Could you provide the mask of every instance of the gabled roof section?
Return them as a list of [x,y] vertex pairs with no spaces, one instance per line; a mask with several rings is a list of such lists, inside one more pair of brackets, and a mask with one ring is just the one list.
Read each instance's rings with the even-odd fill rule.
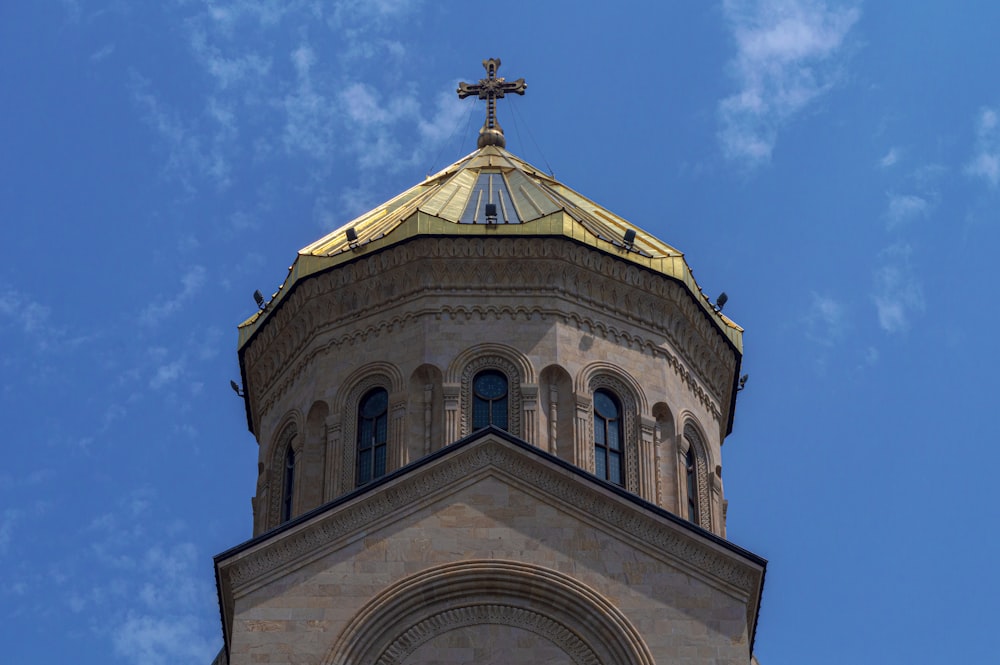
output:
[[297,281],[363,255],[420,235],[563,236],[612,254],[645,268],[683,282],[720,329],[738,349],[742,350],[742,329],[716,309],[700,289],[680,251],[568,187],[497,145],[487,145],[379,206],[354,219],[301,250],[286,279],[263,312],[258,312],[239,326],[241,348]]

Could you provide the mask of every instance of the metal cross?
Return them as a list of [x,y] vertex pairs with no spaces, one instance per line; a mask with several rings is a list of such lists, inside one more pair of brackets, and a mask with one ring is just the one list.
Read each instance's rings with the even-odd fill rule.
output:
[[487,100],[487,116],[477,142],[479,149],[488,145],[506,146],[502,129],[496,119],[495,103],[496,99],[504,97],[506,93],[514,93],[523,95],[527,86],[523,78],[509,83],[502,77],[497,77],[496,72],[501,64],[500,58],[491,58],[482,62],[488,76],[475,84],[460,83],[457,92],[460,99],[475,95],[479,98]]

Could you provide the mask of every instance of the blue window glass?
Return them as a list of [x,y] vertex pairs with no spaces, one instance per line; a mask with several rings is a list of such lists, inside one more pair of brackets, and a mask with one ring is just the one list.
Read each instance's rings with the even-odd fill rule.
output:
[[602,389],[594,392],[595,474],[601,478],[622,486],[624,485],[621,419],[622,410],[618,399],[610,392]]
[[362,485],[384,475],[386,470],[388,392],[384,389],[376,388],[365,394],[359,404],[357,430],[357,486]]
[[695,456],[690,446],[685,456],[687,488],[687,516],[688,520],[695,523],[699,522],[697,495],[697,477]]
[[508,380],[505,374],[497,370],[487,370],[479,373],[475,376],[473,383],[472,429],[477,430],[492,425],[505,430],[508,428]]
[[283,522],[290,520],[292,516],[293,504],[295,465],[294,467],[294,451],[291,445],[288,446],[285,457],[283,484],[282,485],[282,497],[281,520]]

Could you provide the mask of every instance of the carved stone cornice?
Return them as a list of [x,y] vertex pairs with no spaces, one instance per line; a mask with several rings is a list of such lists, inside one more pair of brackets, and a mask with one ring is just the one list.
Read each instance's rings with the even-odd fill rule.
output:
[[446,610],[421,621],[396,638],[383,653],[375,665],[400,665],[406,661],[407,657],[427,642],[440,635],[457,628],[487,624],[502,625],[520,628],[536,634],[559,647],[565,655],[569,656],[575,665],[601,665],[600,660],[589,646],[567,627],[540,613],[524,608],[498,604],[483,604]]
[[[664,359],[719,420],[726,419],[738,354],[682,284],[605,254],[561,238],[426,238],[412,240],[299,282],[243,351],[248,393],[257,423],[318,353],[334,346],[348,346],[406,325],[425,316],[508,318],[554,317],[594,334]],[[453,296],[458,293],[468,300],[465,304],[420,309],[420,297]],[[496,295],[514,297],[520,304],[495,304]],[[329,337],[321,350],[309,345],[316,337]],[[344,321],[363,321],[363,326],[352,327]],[[494,296],[490,304],[483,304],[482,295]],[[669,342],[669,349],[659,342],[661,337]]]
[[345,503],[333,507],[216,563],[221,585],[231,609],[233,598],[341,547],[360,535],[378,530],[381,520],[397,520],[407,513],[439,500],[480,472],[496,469],[546,495],[546,503],[559,503],[609,530],[643,545],[648,553],[731,589],[748,599],[748,626],[753,626],[764,571],[743,556],[692,532],[669,519],[619,497],[541,457],[543,453],[526,450],[487,432],[480,437],[448,449],[441,458],[417,463],[414,469]]

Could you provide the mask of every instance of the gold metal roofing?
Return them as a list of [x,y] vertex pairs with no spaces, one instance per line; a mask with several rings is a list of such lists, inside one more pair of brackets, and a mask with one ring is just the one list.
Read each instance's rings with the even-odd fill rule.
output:
[[486,235],[534,236],[561,235],[603,251],[615,253],[623,259],[683,282],[727,337],[742,353],[742,329],[716,309],[698,286],[681,252],[590,200],[498,146],[488,144],[376,208],[356,218],[299,251],[285,281],[266,308],[240,325],[240,349],[297,282],[315,273],[418,235]]

